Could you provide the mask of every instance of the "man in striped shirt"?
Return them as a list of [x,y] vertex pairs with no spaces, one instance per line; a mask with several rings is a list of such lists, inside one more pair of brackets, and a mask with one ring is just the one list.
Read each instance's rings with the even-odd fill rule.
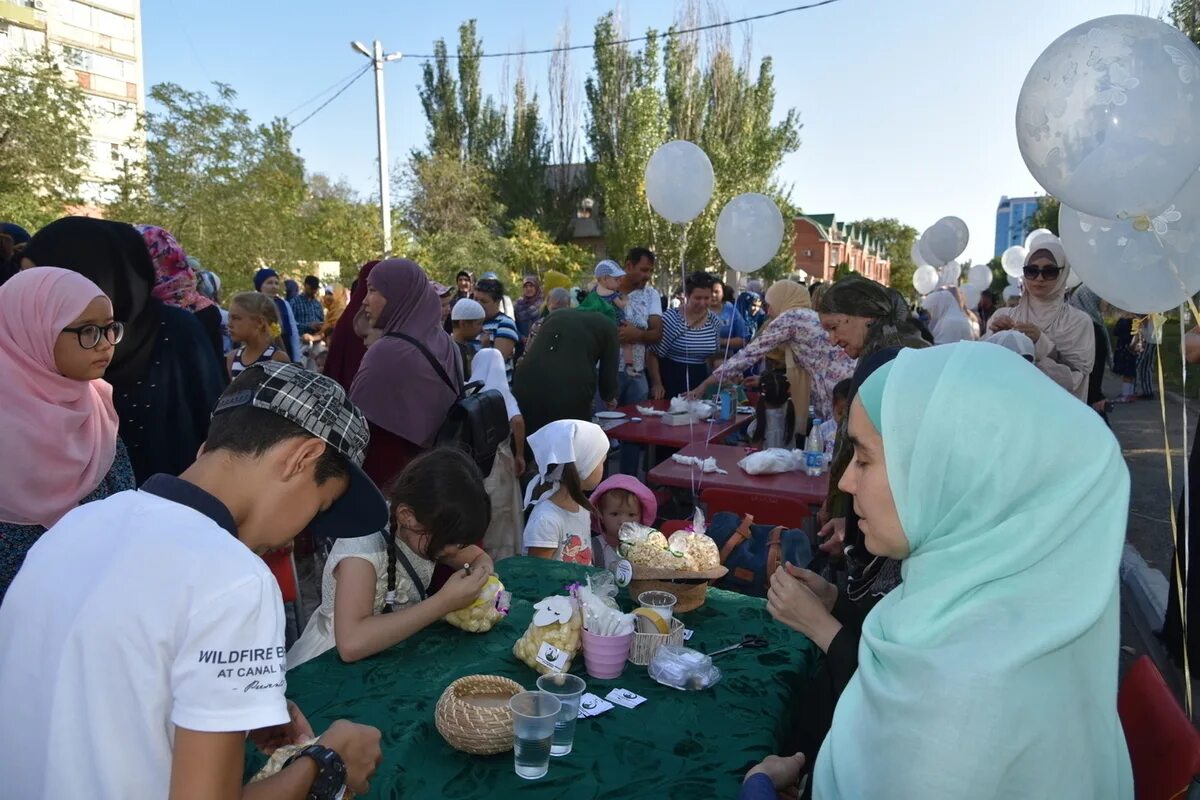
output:
[[511,384],[513,369],[513,361],[520,336],[515,320],[501,311],[501,304],[504,297],[504,287],[498,279],[482,279],[475,285],[475,300],[481,304],[485,311],[485,321],[477,342],[481,348],[495,348],[501,353],[505,362],[506,377]]

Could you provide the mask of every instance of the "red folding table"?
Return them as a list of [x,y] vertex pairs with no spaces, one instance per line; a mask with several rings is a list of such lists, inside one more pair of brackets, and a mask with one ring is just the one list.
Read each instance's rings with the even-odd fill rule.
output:
[[678,455],[704,459],[713,457],[720,468],[729,474],[705,473],[698,467],[681,464],[669,459],[653,467],[646,476],[649,483],[670,487],[694,490],[697,496],[704,489],[710,488],[731,490],[755,495],[777,497],[801,501],[811,506],[819,506],[825,501],[829,485],[829,471],[817,476],[808,476],[802,471],[765,475],[751,475],[743,471],[737,463],[750,452],[745,447],[698,443],[683,448]]
[[[680,449],[696,443],[718,442],[748,423],[753,418],[753,414],[737,414],[733,419],[723,422],[712,419],[685,425],[672,426],[664,423],[659,416],[643,416],[635,404],[616,409],[628,417],[627,421],[606,431],[610,439],[628,443],[646,445],[650,450],[650,468],[657,463],[656,450],[659,446]],[[667,401],[649,401],[639,405],[665,411],[669,405]]]

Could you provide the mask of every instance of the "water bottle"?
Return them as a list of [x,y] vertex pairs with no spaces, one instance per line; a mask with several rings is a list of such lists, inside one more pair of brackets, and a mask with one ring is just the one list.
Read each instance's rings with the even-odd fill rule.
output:
[[805,444],[805,471],[808,476],[820,476],[824,470],[825,463],[824,458],[824,448],[821,431],[822,420],[818,417],[813,419],[813,424]]
[[723,422],[727,422],[733,419],[736,407],[734,393],[729,390],[724,390],[720,395],[719,401],[720,410],[719,421]]

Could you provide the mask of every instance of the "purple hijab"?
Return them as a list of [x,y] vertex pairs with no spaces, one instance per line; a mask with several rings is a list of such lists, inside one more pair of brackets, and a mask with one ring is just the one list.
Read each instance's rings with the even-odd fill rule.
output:
[[441,304],[424,271],[414,261],[391,259],[378,263],[368,276],[367,283],[388,300],[381,318],[373,323],[386,334],[368,348],[351,386],[350,397],[372,423],[422,448],[430,448],[458,393],[447,385],[418,348],[403,339],[386,335],[395,332],[406,334],[424,345],[453,381],[459,381],[460,372],[458,350],[450,336],[441,327]]

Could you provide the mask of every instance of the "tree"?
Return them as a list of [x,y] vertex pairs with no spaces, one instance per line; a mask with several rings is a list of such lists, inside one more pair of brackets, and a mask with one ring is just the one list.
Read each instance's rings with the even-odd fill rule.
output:
[[1173,24],[1186,34],[1194,43],[1200,45],[1200,0],[1173,0],[1170,7],[1170,14]]
[[107,210],[108,217],[158,225],[172,232],[189,253],[220,275],[227,292],[248,288],[254,270],[265,263],[288,269],[306,257],[300,210],[307,197],[303,161],[292,147],[290,129],[282,119],[256,126],[246,112],[235,106],[236,92],[228,84],[214,84],[215,97],[168,83],[152,86],[148,96],[160,110],[148,113],[142,123],[146,138],[146,160],[127,164],[123,175],[116,183],[118,198]]
[[411,157],[408,168],[393,175],[405,199],[401,208],[402,218],[416,237],[437,234],[465,233],[479,227],[498,231],[500,218],[505,209],[498,202],[491,187],[491,178],[485,167],[474,162],[461,160],[450,152]]
[[583,271],[592,261],[592,253],[577,246],[569,244],[564,245],[556,244],[534,221],[522,218],[515,221],[509,241],[508,273],[512,277],[533,274],[541,277],[549,270],[556,270],[574,279],[582,275]]
[[882,219],[866,219],[853,222],[851,226],[857,231],[870,237],[872,241],[882,245],[891,264],[890,285],[903,293],[909,292],[912,287],[912,277],[917,267],[911,257],[911,248],[918,235],[918,229],[900,222],[897,218],[884,218]]
[[1036,211],[1026,222],[1026,234],[1040,228],[1048,229],[1057,236],[1059,232],[1059,218],[1060,202],[1052,196],[1043,196],[1038,199],[1038,207]]
[[334,182],[322,174],[314,174],[307,181],[307,197],[300,205],[302,248],[304,258],[312,260],[336,260],[341,264],[342,283],[349,285],[362,264],[379,256],[379,227],[377,203],[366,202],[344,181]]
[[61,215],[66,205],[78,201],[78,192],[87,162],[90,113],[86,96],[78,83],[66,78],[62,66],[46,48],[35,52],[13,52],[0,67],[0,216],[34,230]]
[[[762,59],[756,73],[750,68],[748,45],[737,54],[723,29],[702,42],[698,33],[679,34],[669,31],[660,54],[657,34],[652,29],[640,53],[616,42],[621,38],[613,14],[603,16],[595,27],[594,74],[585,83],[588,111],[588,142],[606,227],[606,242],[609,252],[622,252],[635,244],[657,249],[665,263],[690,268],[720,268],[715,239],[715,223],[724,204],[736,194],[761,191],[785,206],[788,193],[772,179],[784,156],[798,148],[800,124],[795,110],[788,110],[780,122],[772,124],[775,94],[771,59]],[[714,168],[715,182],[712,200],[704,212],[687,226],[686,237],[651,210],[645,197],[644,170],[650,156],[662,142],[679,138],[693,140],[706,152]],[[693,3],[678,27],[690,29],[702,17]],[[791,264],[789,234],[772,269]]]

